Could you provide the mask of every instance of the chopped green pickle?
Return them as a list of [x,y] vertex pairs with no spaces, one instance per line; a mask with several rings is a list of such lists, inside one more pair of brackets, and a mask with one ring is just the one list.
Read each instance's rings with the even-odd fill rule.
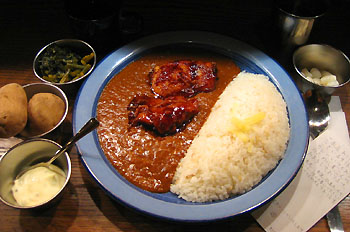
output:
[[70,81],[75,80],[84,75],[90,70],[92,65],[88,63],[91,62],[94,56],[93,53],[86,55],[83,57],[78,54],[67,48],[54,45],[46,49],[43,55],[39,60],[39,67],[44,79],[51,82],[58,83],[65,83]]

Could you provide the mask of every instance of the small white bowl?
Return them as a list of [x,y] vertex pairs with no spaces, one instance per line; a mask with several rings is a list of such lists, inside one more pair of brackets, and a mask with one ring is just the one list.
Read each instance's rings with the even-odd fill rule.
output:
[[7,153],[1,157],[0,162],[0,200],[7,205],[19,209],[30,209],[50,206],[58,201],[62,195],[64,190],[68,183],[71,175],[71,161],[68,153],[66,153],[57,158],[53,163],[64,171],[66,177],[64,185],[54,197],[47,201],[41,204],[33,206],[22,206],[17,203],[12,193],[12,189],[16,176],[23,170],[28,167],[40,162],[44,162],[49,160],[61,146],[55,142],[47,139],[38,138],[36,139],[26,140],[16,145],[7,151]]

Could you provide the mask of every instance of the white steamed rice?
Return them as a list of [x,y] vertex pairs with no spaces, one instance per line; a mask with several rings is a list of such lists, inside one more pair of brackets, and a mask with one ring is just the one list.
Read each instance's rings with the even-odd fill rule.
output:
[[227,87],[214,106],[210,115],[189,148],[185,156],[180,162],[175,174],[171,187],[171,191],[187,201],[202,202],[226,199],[232,195],[244,193],[249,190],[261,180],[278,162],[283,157],[289,137],[289,126],[286,105],[281,95],[273,84],[264,75],[241,72]]

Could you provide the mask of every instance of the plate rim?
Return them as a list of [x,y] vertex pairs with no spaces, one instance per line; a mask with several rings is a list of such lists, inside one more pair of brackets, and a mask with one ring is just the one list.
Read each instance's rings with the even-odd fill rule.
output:
[[[297,127],[303,129],[302,134],[297,136],[298,141],[302,141],[302,143],[298,148],[299,157],[291,159],[289,155],[288,160],[284,162],[283,158],[281,162],[266,180],[276,179],[280,182],[284,182],[280,187],[274,186],[272,193],[266,194],[257,202],[251,203],[247,205],[238,207],[236,198],[209,204],[189,205],[182,205],[174,203],[166,202],[146,196],[133,188],[124,184],[119,180],[116,184],[121,184],[118,189],[117,193],[112,193],[111,185],[106,183],[109,179],[101,180],[101,175],[93,172],[98,168],[104,168],[102,164],[106,161],[100,158],[95,154],[91,154],[88,152],[99,150],[98,137],[96,131],[88,135],[76,143],[77,150],[85,167],[93,178],[107,194],[117,201],[146,214],[162,219],[185,222],[202,222],[219,220],[228,218],[249,211],[262,205],[269,201],[284,189],[296,175],[301,166],[306,154],[308,142],[308,127],[306,110],[300,93],[295,83],[289,75],[276,61],[257,49],[245,43],[229,37],[215,33],[198,31],[178,31],[174,32],[167,32],[148,36],[128,44],[112,52],[100,61],[88,78],[84,81],[76,96],[73,112],[73,133],[75,134],[89,118],[96,116],[96,96],[92,105],[90,102],[88,107],[82,106],[80,102],[86,97],[89,85],[99,77],[98,81],[105,83],[109,76],[129,60],[149,49],[156,47],[178,43],[195,44],[207,45],[220,48],[228,52],[234,52],[251,61],[264,71],[282,93],[284,97],[292,98],[302,115]],[[289,177],[280,181],[281,177],[276,176],[276,171],[284,167],[287,161],[291,162],[293,166],[293,170],[289,170],[289,173],[283,173]],[[249,200],[250,196],[256,197],[256,192],[266,185],[262,183],[246,193],[239,196],[242,201]],[[99,97],[102,87],[94,86],[92,91]],[[293,91],[290,92],[281,87],[289,84]],[[142,200],[138,204],[132,197],[141,197]],[[282,77],[276,77],[277,71],[282,72],[281,76],[286,79],[279,79]],[[154,200],[158,204],[158,208],[154,207]],[[236,207],[240,210],[232,210],[232,207]],[[110,176],[103,175],[108,179]],[[130,196],[129,190],[133,192]],[[96,87],[98,90],[96,94]],[[293,117],[293,124],[295,120]]]

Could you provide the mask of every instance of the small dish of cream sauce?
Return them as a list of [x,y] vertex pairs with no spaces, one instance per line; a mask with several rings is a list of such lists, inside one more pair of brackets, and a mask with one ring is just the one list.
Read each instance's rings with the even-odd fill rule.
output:
[[60,192],[65,183],[66,176],[63,170],[56,166],[51,164],[47,167],[39,167],[29,170],[22,175],[19,179],[15,180],[12,188],[12,192],[15,199],[20,206],[36,206],[46,202],[52,199],[56,194]]

